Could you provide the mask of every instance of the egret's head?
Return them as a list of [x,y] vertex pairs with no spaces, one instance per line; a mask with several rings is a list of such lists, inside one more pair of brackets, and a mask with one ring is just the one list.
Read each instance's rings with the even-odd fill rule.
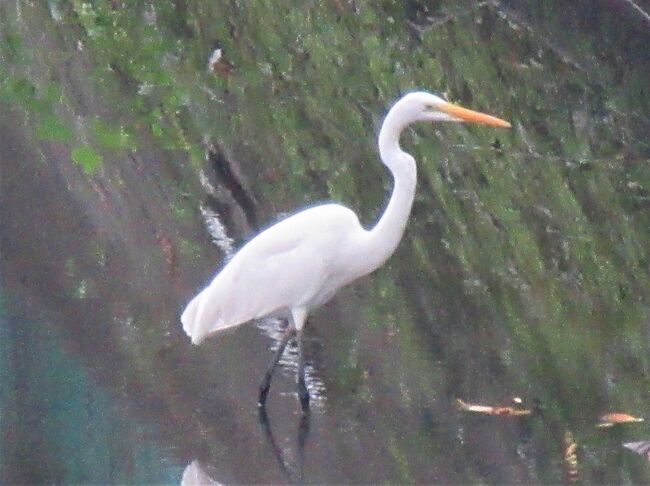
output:
[[467,109],[448,102],[439,97],[423,91],[409,93],[401,98],[394,106],[392,110],[400,117],[405,125],[411,123],[418,121],[437,121],[470,122],[501,127],[511,127],[510,123],[498,118],[479,112]]

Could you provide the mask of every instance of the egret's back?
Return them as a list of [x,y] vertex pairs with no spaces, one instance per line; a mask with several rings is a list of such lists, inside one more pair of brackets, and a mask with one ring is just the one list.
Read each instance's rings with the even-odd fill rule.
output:
[[348,261],[366,232],[361,227],[355,214],[349,209],[339,205],[327,204],[302,211],[280,222],[261,233],[243,247],[217,275],[210,284],[189,303],[181,317],[183,328],[194,344],[198,344],[210,334],[268,315],[288,314],[292,309],[301,308],[307,310],[324,302],[341,286],[356,278],[353,262]]

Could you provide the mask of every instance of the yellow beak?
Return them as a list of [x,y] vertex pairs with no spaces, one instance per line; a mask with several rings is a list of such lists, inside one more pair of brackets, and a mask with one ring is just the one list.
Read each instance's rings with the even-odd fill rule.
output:
[[437,106],[437,109],[451,116],[464,122],[471,122],[494,126],[507,128],[512,127],[510,123],[497,117],[464,108],[460,106],[450,103],[446,103],[440,106]]

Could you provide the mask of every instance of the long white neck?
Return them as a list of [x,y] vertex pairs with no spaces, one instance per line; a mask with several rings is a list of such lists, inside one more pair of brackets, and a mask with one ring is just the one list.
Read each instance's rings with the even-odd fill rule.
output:
[[382,161],[390,170],[394,179],[394,188],[388,204],[383,214],[375,226],[370,230],[366,248],[370,259],[368,263],[367,271],[371,271],[383,264],[392,254],[402,238],[411,209],[415,192],[417,175],[415,159],[399,148],[399,135],[408,123],[392,110],[388,114],[381,128],[378,141],[380,156]]

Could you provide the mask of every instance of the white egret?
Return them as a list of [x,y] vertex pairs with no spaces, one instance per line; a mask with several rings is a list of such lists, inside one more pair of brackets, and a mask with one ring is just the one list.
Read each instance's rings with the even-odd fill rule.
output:
[[278,316],[288,319],[286,332],[260,386],[259,405],[264,406],[274,370],[289,340],[295,336],[299,346],[298,392],[303,412],[308,410],[309,394],[305,384],[302,342],[303,327],[310,311],[330,299],[338,289],[380,267],[394,251],[402,237],[413,202],[416,185],[416,164],[414,158],[399,147],[399,136],[406,127],[416,121],[472,122],[499,127],[510,127],[509,122],[455,105],[427,92],[411,92],[398,100],[388,112],[379,133],[378,142],[380,158],[394,176],[394,187],[386,209],[375,226],[368,230],[362,227],[355,213],[347,207],[336,204],[323,204],[303,210],[279,222],[260,233],[242,247],[214,278],[211,283],[189,302],[181,317],[183,328],[196,346],[210,335],[264,316]]

